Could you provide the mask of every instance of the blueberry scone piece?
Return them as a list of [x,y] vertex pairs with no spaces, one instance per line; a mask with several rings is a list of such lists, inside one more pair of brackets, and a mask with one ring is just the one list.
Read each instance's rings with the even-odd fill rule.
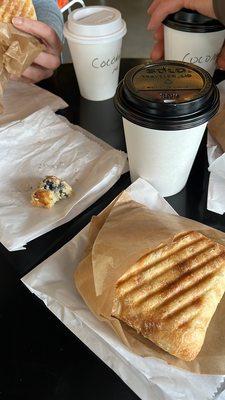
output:
[[58,178],[54,176],[46,176],[40,183],[37,189],[32,193],[31,200],[32,205],[38,207],[43,207],[50,208],[57,202],[62,199],[70,197],[72,193],[72,189],[70,185],[65,181]]

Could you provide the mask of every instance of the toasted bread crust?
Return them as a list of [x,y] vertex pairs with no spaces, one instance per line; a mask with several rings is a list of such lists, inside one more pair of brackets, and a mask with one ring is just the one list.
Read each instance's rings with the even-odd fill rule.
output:
[[29,18],[34,20],[37,19],[35,11],[35,9],[31,0],[0,0],[0,22],[9,23],[12,21],[12,18],[17,17],[24,17]]
[[143,257],[122,276],[116,283],[115,295],[113,303],[112,316],[120,319],[163,349],[181,359],[188,361],[194,360],[201,349],[209,323],[225,291],[225,247],[215,242],[198,232],[185,232],[172,238],[169,243],[158,246]]

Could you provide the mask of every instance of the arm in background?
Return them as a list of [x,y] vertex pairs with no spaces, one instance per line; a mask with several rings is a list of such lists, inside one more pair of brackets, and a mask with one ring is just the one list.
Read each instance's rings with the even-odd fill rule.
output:
[[57,4],[57,0],[33,0],[33,4],[34,4],[38,20],[43,22],[54,29],[62,43],[63,39],[63,17]]

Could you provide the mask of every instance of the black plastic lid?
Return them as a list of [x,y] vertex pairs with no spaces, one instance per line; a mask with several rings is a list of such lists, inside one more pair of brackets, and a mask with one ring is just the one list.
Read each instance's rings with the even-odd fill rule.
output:
[[170,15],[165,19],[163,23],[167,26],[174,29],[182,31],[203,33],[208,32],[214,32],[224,30],[225,28],[219,21],[215,19],[211,19],[196,12],[188,9],[183,8],[179,11],[175,13]]
[[118,86],[114,99],[115,106],[122,116],[133,123],[144,127],[161,130],[179,130],[191,128],[202,124],[209,121],[216,113],[219,107],[219,92],[208,72],[195,65],[178,61],[161,61],[135,67],[128,72]]

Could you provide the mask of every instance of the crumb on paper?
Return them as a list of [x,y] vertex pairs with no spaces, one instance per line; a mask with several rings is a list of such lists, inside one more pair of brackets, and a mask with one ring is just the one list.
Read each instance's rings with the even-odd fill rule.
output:
[[33,206],[40,207],[50,208],[54,206],[54,204],[60,200],[70,197],[72,193],[72,189],[70,185],[65,181],[60,179],[55,176],[46,176],[40,183],[37,189],[32,193],[31,198],[31,203]]

